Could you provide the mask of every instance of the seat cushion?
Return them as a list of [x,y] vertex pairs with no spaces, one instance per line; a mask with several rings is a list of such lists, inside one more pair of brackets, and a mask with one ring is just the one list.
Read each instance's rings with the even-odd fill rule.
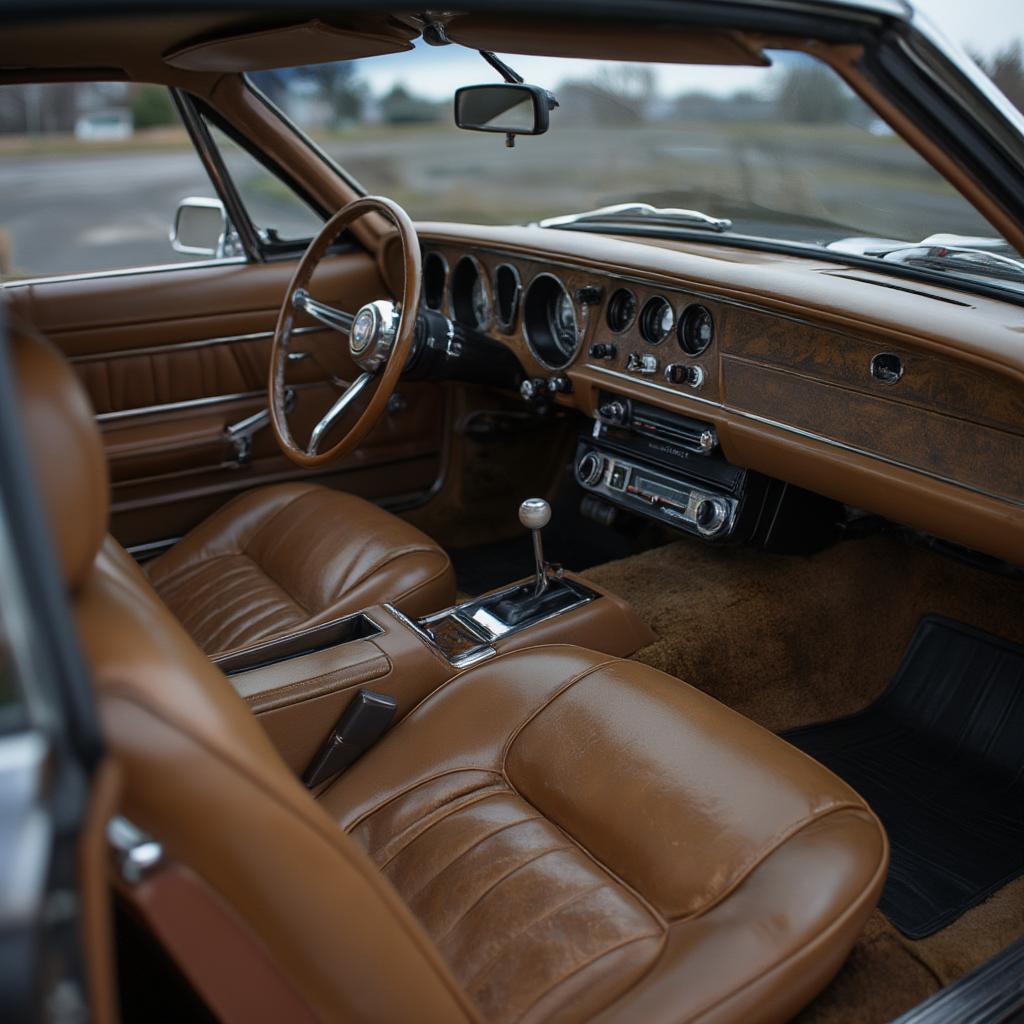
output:
[[379,602],[391,602],[408,615],[417,616],[449,606],[455,599],[454,575],[447,554],[416,528],[360,498],[316,485],[292,483],[250,491],[225,505],[164,554],[145,565],[152,586],[206,653],[213,655],[345,615]]
[[487,1020],[785,1021],[822,989],[844,960],[879,895],[889,857],[884,831],[859,796],[831,773],[779,738],[680,681],[642,665],[571,647],[546,647],[503,656],[463,673],[426,700],[322,796],[321,805],[364,847],[433,938],[454,974]]

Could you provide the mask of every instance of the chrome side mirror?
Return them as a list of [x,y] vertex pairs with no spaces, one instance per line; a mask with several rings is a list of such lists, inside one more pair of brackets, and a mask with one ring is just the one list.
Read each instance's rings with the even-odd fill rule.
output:
[[192,196],[184,199],[178,204],[170,234],[171,248],[180,253],[217,258],[236,255],[241,251],[238,237],[228,219],[222,202],[218,199]]

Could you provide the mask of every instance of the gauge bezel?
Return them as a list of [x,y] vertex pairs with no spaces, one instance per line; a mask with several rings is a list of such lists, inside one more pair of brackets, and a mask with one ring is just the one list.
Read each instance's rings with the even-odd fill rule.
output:
[[[675,332],[677,325],[674,307],[668,299],[661,295],[652,295],[644,304],[638,315],[639,329],[642,337],[650,346],[657,346],[662,344]],[[649,332],[649,325],[651,321],[652,311],[657,304],[668,309],[672,317],[672,322],[666,331],[658,339],[653,338]]]
[[[605,312],[605,324],[613,334],[622,334],[630,329],[636,322],[640,312],[640,304],[636,293],[631,289],[624,287],[618,287],[610,297]],[[633,301],[633,313],[621,327],[613,326],[611,319],[612,311],[621,301],[625,301],[627,297]]]
[[[524,340],[531,354],[541,366],[551,370],[562,370],[569,366],[578,355],[583,340],[578,312],[570,290],[557,275],[545,271],[534,276],[526,287],[522,304],[522,328]],[[559,291],[568,298],[573,314],[575,342],[568,356],[554,340],[551,328],[551,320],[555,307],[546,301],[543,310],[531,310],[531,299],[537,295],[536,289],[539,284],[547,289],[552,281]],[[544,348],[552,348],[558,352],[560,357],[557,361],[550,358],[550,350],[545,355]],[[542,322],[533,322],[533,313],[542,313]],[[547,337],[536,336],[543,332]]]
[[[477,258],[470,254],[464,254],[457,261],[449,276],[449,307],[452,319],[461,326],[480,331],[485,331],[491,323],[494,315],[493,297],[489,293],[490,282],[483,266]],[[471,267],[484,289],[487,300],[487,316],[482,322],[478,319],[473,308],[473,288],[476,281],[471,281],[465,295],[461,294],[461,277],[465,272],[462,268],[467,266]],[[465,316],[466,307],[462,304],[468,302],[469,315]]]
[[[714,316],[708,308],[700,303],[691,303],[684,309],[676,327],[676,335],[678,344],[682,352],[692,358],[700,357],[711,347],[715,340],[716,328]],[[711,322],[711,336],[707,342],[691,348],[687,340],[687,327],[695,317],[701,315],[706,315]]]
[[[439,250],[428,250],[423,257],[423,302],[426,309],[442,312],[444,308],[446,298],[448,294],[450,275],[450,267],[447,259]],[[441,288],[438,297],[438,303],[435,307],[428,302],[428,290],[426,285],[427,269],[428,262],[436,259],[440,263],[442,270]]]
[[[491,288],[493,300],[493,315],[496,326],[504,333],[508,334],[512,333],[522,298],[523,288],[521,275],[517,267],[513,263],[503,262],[496,265],[491,276]],[[498,274],[504,270],[511,271],[515,282],[515,286],[511,301],[511,306],[508,318],[503,317],[499,295]]]

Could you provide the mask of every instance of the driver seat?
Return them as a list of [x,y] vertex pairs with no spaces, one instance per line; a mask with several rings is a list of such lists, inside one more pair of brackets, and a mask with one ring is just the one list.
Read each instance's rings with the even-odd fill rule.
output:
[[166,552],[143,566],[151,584],[202,650],[210,656],[323,623],[374,604],[389,602],[413,618],[453,605],[456,592],[454,574],[447,554],[425,534],[397,517],[356,496],[307,483],[286,483],[249,491],[223,506]]

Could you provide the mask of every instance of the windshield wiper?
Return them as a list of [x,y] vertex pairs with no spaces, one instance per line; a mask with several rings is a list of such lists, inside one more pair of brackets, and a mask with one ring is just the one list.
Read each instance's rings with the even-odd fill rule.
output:
[[1024,261],[986,250],[960,246],[929,244],[906,245],[890,251],[882,257],[883,261],[944,272],[958,272],[1024,283]]
[[675,208],[658,208],[646,203],[637,202],[611,205],[579,213],[546,218],[537,222],[540,227],[548,228],[569,227],[588,224],[638,224],[668,226],[682,225],[721,233],[731,229],[732,221],[725,218],[716,218],[695,210]]

